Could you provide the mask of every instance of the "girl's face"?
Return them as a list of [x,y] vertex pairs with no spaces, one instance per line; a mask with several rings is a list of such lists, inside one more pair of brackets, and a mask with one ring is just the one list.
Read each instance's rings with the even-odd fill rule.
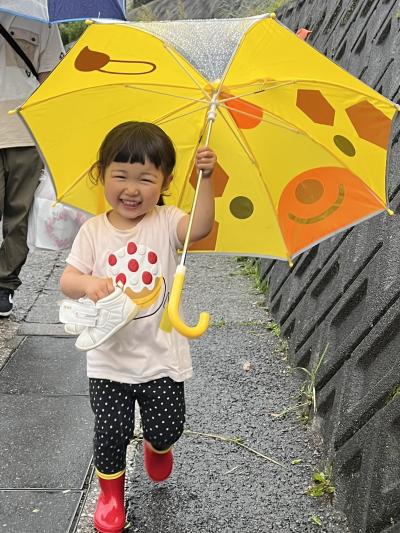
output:
[[104,187],[105,197],[112,209],[109,215],[110,222],[117,227],[123,229],[129,228],[134,226],[156,205],[163,190],[168,187],[171,177],[165,178],[161,170],[156,168],[153,164],[146,159],[145,164],[137,163],[124,163],[112,162],[106,169],[104,177]]

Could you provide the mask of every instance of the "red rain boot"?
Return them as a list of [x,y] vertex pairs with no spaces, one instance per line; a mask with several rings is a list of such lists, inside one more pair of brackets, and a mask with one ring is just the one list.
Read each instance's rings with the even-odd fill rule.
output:
[[120,476],[114,479],[104,479],[98,474],[98,479],[100,488],[100,492],[94,517],[94,526],[99,533],[121,533],[125,526],[124,488],[125,471]]
[[150,443],[144,440],[144,464],[148,475],[153,481],[158,482],[166,480],[171,474],[173,466],[173,461],[172,446],[167,450],[158,452],[152,447]]

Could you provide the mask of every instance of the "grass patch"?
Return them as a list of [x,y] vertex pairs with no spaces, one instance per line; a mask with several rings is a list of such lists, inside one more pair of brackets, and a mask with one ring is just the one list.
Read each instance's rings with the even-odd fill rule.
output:
[[[224,0],[218,3],[212,18],[239,18],[260,15],[275,12],[284,5],[290,0],[260,0],[256,2],[253,0],[243,1],[238,9],[233,9],[230,0]],[[147,1],[128,1],[127,8],[128,20],[133,16],[133,10],[136,9],[134,19],[142,21],[153,21],[157,19],[151,7],[147,5]],[[187,19],[191,17],[183,0],[177,0],[173,8],[166,11],[163,18],[166,19]]]
[[317,515],[313,515],[310,517],[310,521],[312,524],[317,526],[320,527],[322,526],[322,522],[321,518]]
[[144,6],[139,7],[136,13],[135,14],[135,19],[141,22],[151,22],[157,20],[157,18],[152,8],[146,5],[142,5]]
[[266,328],[269,330],[278,338],[280,338],[281,334],[281,329],[279,325],[272,320],[268,322],[267,321]]
[[225,320],[221,317],[216,317],[218,318],[213,319],[211,325],[217,328],[221,328],[225,326],[226,324]]
[[296,367],[291,369],[292,371],[299,370],[305,373],[307,377],[302,383],[300,390],[297,396],[297,403],[288,407],[281,412],[273,415],[276,417],[283,417],[292,412],[297,412],[299,421],[304,424],[306,424],[310,421],[311,417],[316,415],[317,411],[316,388],[316,380],[318,372],[328,350],[329,345],[328,343],[319,358],[315,366],[311,371],[303,367]]
[[[263,453],[247,445],[242,437],[220,435],[218,434],[202,432],[187,429],[183,431],[183,434],[190,437],[199,438],[211,439],[219,442],[232,444],[242,448],[246,450],[250,453],[268,462],[270,462],[286,469],[286,465]],[[143,440],[143,435],[141,431],[139,434],[134,435],[130,442],[132,445],[136,446],[140,444]]]
[[327,494],[331,499],[334,494],[336,489],[332,483],[332,465],[330,465],[323,471],[318,471],[313,474],[313,484],[307,488],[307,495],[314,497],[321,497]]
[[303,405],[303,408],[300,414],[300,420],[304,423],[308,423],[312,413],[314,417],[317,412],[316,387],[316,380],[318,372],[328,350],[329,345],[328,343],[319,358],[315,366],[311,371],[303,367],[295,367],[294,370],[302,370],[307,376],[301,387],[299,395],[299,403]]
[[220,435],[201,432],[189,430],[184,430],[184,434],[189,436],[198,437],[208,438],[222,442],[227,442],[238,446],[245,449],[251,453],[269,462],[273,463],[277,465],[285,468],[285,465],[274,459],[248,446],[245,442],[241,437],[237,437],[225,436]]
[[279,344],[277,350],[281,356],[284,361],[287,361],[288,357],[289,346],[289,342],[285,339],[281,338],[279,340]]
[[232,273],[232,275],[243,275],[249,278],[252,282],[253,288],[257,294],[266,294],[268,290],[268,281],[266,278],[262,278],[261,273],[261,266],[260,261],[261,260],[247,257],[237,257],[238,268],[237,273]]
[[229,2],[221,2],[215,16],[218,18],[220,17],[229,18],[239,18],[243,17],[261,15],[265,13],[271,13],[275,12],[280,8],[287,4],[289,0],[261,0],[257,3],[251,0],[247,2],[243,1],[239,9],[233,10]]
[[388,398],[387,403],[387,404],[391,402],[400,398],[400,384],[393,388]]

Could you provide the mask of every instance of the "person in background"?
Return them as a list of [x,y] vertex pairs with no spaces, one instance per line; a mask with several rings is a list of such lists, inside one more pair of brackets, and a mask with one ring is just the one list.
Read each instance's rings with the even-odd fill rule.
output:
[[[20,285],[19,273],[28,255],[27,237],[28,215],[43,166],[41,159],[28,130],[16,114],[11,115],[7,112],[21,105],[50,73],[65,53],[57,25],[49,25],[32,20],[0,12],[0,20],[3,30],[0,34],[0,218],[2,222],[3,241],[0,248],[0,317],[7,317],[12,313],[14,292]],[[33,66],[37,74],[37,78],[26,62],[4,37],[4,30],[17,43]]]

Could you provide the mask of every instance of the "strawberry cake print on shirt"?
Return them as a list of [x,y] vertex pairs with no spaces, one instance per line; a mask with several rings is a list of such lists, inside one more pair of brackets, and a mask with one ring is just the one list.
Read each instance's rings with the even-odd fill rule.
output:
[[107,276],[112,278],[114,284],[121,282],[124,286],[124,291],[133,301],[137,305],[142,309],[147,309],[159,303],[159,306],[148,315],[140,314],[136,319],[154,315],[161,307],[165,307],[166,299],[166,287],[165,280],[162,274],[162,269],[159,258],[156,252],[143,244],[131,241],[127,245],[109,254],[107,258],[107,265],[106,270]]

